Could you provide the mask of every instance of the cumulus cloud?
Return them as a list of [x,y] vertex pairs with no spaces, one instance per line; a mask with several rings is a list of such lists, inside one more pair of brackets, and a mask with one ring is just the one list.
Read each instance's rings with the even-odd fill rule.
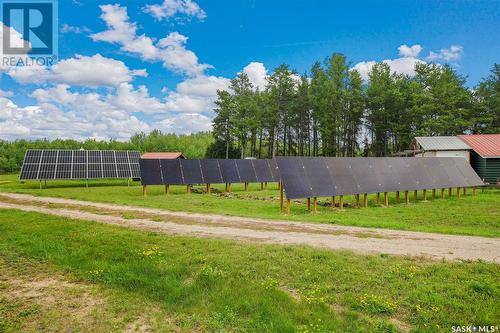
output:
[[405,44],[403,44],[398,48],[399,52],[399,55],[402,57],[409,57],[414,58],[418,57],[422,50],[422,49],[421,45],[417,44],[413,45],[414,46],[409,46]]
[[77,55],[73,58],[66,59],[59,62],[51,67],[41,66],[34,66],[14,67],[9,69],[7,73],[11,77],[18,82],[23,84],[32,83],[38,84],[47,82],[89,87],[95,88],[103,86],[116,87],[123,83],[131,82],[137,76],[147,76],[147,72],[143,69],[139,70],[131,70],[121,61],[104,57],[99,54],[90,57],[86,56]]
[[[409,57],[402,57],[404,58],[391,59],[383,60],[382,62],[387,64],[391,67],[392,72],[400,74],[405,74],[411,76],[415,75],[415,65],[418,63],[426,63],[420,59]],[[368,80],[372,67],[378,62],[374,61],[364,61],[356,64],[353,68],[359,72],[361,76],[364,80]]]
[[[419,63],[427,63],[418,57],[423,49],[421,45],[417,44],[410,46],[404,44],[398,47],[400,58],[382,60],[381,62],[388,64],[393,72],[401,74],[405,74],[411,76],[415,75],[415,65]],[[463,47],[454,45],[449,48],[442,49],[437,52],[430,52],[428,57],[425,59],[428,61],[435,61],[454,62],[459,61],[463,52]],[[365,61],[357,63],[352,69],[358,70],[365,81],[369,79],[368,75],[372,68],[378,61],[371,60],[373,61]]]
[[264,90],[267,83],[268,71],[265,67],[263,63],[257,62],[252,62],[243,68],[243,73],[247,74],[253,86],[259,88],[261,91]]
[[203,9],[195,2],[191,0],[164,0],[162,4],[149,5],[145,6],[143,10],[147,13],[152,15],[156,19],[160,21],[163,20],[168,20],[178,15],[183,15],[188,18],[194,17],[200,20],[205,19],[207,15]]
[[463,54],[463,47],[459,45],[453,45],[448,48],[443,48],[436,52],[431,51],[428,56],[426,60],[432,61],[455,62],[461,59],[461,58]]
[[177,32],[173,32],[161,39],[155,44],[152,39],[144,34],[140,35],[137,34],[137,24],[129,21],[126,7],[117,4],[113,5],[104,5],[100,6],[102,13],[101,17],[106,23],[108,30],[90,35],[94,41],[100,41],[112,43],[120,45],[122,51],[137,55],[146,61],[161,61],[164,67],[175,72],[182,73],[193,76],[200,75],[207,69],[213,67],[207,64],[200,64],[195,53],[186,48],[187,37]]
[[184,113],[207,113],[211,112],[213,108],[213,104],[217,97],[217,90],[225,90],[229,88],[230,80],[226,78],[213,76],[200,76],[190,79],[188,79],[178,84],[175,90],[167,94],[166,100],[167,110],[171,112]]

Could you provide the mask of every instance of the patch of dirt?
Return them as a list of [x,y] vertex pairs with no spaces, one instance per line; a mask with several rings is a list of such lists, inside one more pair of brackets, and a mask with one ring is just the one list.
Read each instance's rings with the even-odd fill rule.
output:
[[[385,254],[424,257],[439,260],[481,260],[500,263],[500,239],[470,236],[461,236],[367,228],[330,225],[301,222],[275,221],[247,218],[174,212],[164,210],[98,203],[59,198],[41,197],[19,194],[1,193],[0,199],[22,200],[20,203],[0,202],[0,208],[7,208],[44,213],[69,218],[87,220],[137,229],[171,234],[190,235],[201,237],[212,237],[248,241],[292,245],[305,245],[333,249],[351,250],[362,254]],[[40,207],[35,204],[51,204],[75,205],[99,210],[101,214],[76,209]],[[102,211],[139,212],[147,215],[141,218],[127,218],[111,215],[102,215]],[[152,220],[149,214],[165,218],[161,223]]]

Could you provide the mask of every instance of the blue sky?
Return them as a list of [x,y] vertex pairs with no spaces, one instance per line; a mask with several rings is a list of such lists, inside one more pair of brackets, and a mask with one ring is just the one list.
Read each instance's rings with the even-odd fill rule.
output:
[[473,87],[482,78],[488,75],[493,63],[500,62],[500,1],[296,1],[224,0],[220,1],[170,0],[123,1],[98,1],[68,0],[59,2],[59,64],[51,68],[0,68],[0,137],[5,139],[46,137],[85,138],[89,137],[125,139],[138,131],[148,131],[154,128],[180,133],[210,129],[211,111],[216,89],[223,89],[238,72],[245,71],[257,86],[264,86],[266,76],[279,64],[286,63],[300,73],[308,72],[312,63],[336,52],[344,53],[353,67],[365,74],[375,61],[387,61],[395,71],[411,74],[414,63],[422,61],[451,64],[458,72],[466,76],[468,86]]

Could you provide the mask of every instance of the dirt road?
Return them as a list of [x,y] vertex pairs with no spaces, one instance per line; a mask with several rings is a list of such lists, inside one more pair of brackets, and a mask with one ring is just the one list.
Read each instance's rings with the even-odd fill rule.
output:
[[[460,236],[369,228],[352,227],[302,222],[274,221],[258,219],[173,212],[156,209],[107,204],[59,198],[39,197],[21,194],[1,193],[0,198],[0,208],[30,211],[70,218],[86,220],[144,230],[160,232],[168,234],[191,235],[201,237],[211,237],[268,243],[304,245],[324,248],[349,250],[364,254],[379,254],[383,253],[395,255],[424,256],[433,259],[466,260],[481,260],[500,263],[500,239],[469,236]],[[124,211],[130,215],[123,218]]]

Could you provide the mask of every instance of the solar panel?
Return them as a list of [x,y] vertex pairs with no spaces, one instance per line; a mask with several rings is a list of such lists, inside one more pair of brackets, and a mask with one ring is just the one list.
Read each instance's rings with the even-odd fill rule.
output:
[[278,167],[276,161],[273,159],[269,159],[271,160],[267,160],[270,168],[273,180],[273,181],[278,182],[280,181],[280,177]]
[[457,158],[329,158],[280,157],[276,160],[286,194],[289,199],[380,192],[387,192],[450,187],[457,187],[480,186],[484,185],[472,168],[465,159]]
[[274,181],[274,179],[268,160],[251,160],[256,176],[257,181],[260,182],[270,182]]
[[334,183],[327,164],[326,163],[326,158],[304,157],[300,157],[301,161],[304,167],[305,172],[310,185],[315,196],[331,196],[334,190]]
[[133,151],[102,151],[94,150],[90,151],[76,150],[27,150],[20,175],[20,179],[89,179],[112,178],[140,178],[139,158],[140,156],[139,152]]
[[224,183],[237,183],[241,182],[236,164],[236,161],[231,159],[220,159],[219,162],[223,180]]
[[[357,164],[357,159],[353,158],[333,158],[329,157],[325,159],[325,163],[331,176],[334,185],[332,193],[329,195],[344,195],[357,193],[361,193],[362,189],[358,187],[358,183],[355,177],[353,166]],[[373,183],[376,185],[376,182]]]
[[39,167],[39,163],[35,164],[34,163],[31,163],[27,164],[23,164],[21,171],[20,178],[21,179],[28,179],[26,180],[33,179],[37,179],[38,171]]
[[79,163],[75,164],[73,164],[72,177],[70,178],[75,179],[86,179],[88,178],[87,173],[87,164]]
[[160,166],[160,160],[156,159],[140,159],[139,162],[141,173],[141,185],[159,185],[163,184],[162,175],[162,170]]
[[38,176],[38,179],[47,180],[54,179],[55,177],[55,172],[56,164],[54,163],[43,163],[45,164],[40,164],[40,168]]
[[204,182],[203,175],[201,169],[200,161],[198,160],[179,159],[182,170],[184,180],[184,184],[203,184]]
[[257,178],[251,160],[239,159],[241,160],[235,160],[241,182],[246,183],[250,183],[257,182]]
[[[104,178],[103,175],[103,165],[100,163],[89,163],[88,166],[88,179],[95,179]],[[112,178],[114,177],[109,177]]]
[[57,164],[57,167],[55,175],[55,179],[71,179],[72,175],[72,164],[70,163],[63,163],[65,164],[59,163],[61,164]]
[[25,163],[35,164],[40,163],[42,151],[38,150],[28,150],[25,157]]
[[466,160],[462,158],[451,158],[459,172],[462,174],[465,180],[465,184],[461,186],[479,186],[484,185],[483,181],[481,179]]
[[219,164],[219,161],[216,159],[203,159],[205,160],[200,160],[201,168],[203,175],[204,180],[207,184],[211,184],[224,183],[221,172]]
[[[163,177],[163,184],[172,185],[180,185],[185,184],[184,181],[181,167],[179,159],[168,160],[162,159],[164,160],[160,160],[161,169]],[[143,171],[141,167],[141,177],[142,179]]]
[[283,185],[288,199],[309,198],[314,196],[302,163],[300,158],[281,157],[277,157],[276,160]]

